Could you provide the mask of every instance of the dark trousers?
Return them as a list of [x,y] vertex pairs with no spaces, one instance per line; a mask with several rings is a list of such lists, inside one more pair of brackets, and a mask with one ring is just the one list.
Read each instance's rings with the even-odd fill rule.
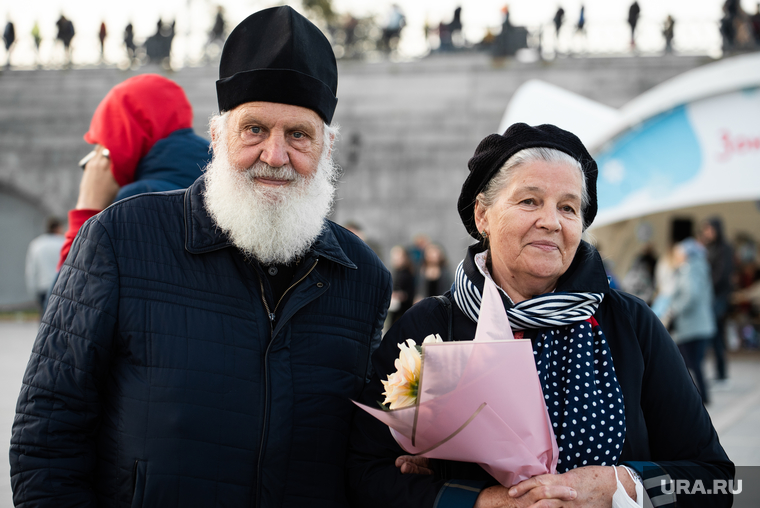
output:
[[692,378],[698,389],[705,405],[709,403],[709,399],[705,383],[702,369],[702,365],[707,347],[711,339],[699,339],[677,344],[687,367],[691,371]]
[[717,328],[716,333],[712,339],[711,344],[714,351],[717,379],[726,379],[727,377],[725,346],[725,329],[728,307],[728,299],[725,297],[716,297],[714,304],[714,310]]

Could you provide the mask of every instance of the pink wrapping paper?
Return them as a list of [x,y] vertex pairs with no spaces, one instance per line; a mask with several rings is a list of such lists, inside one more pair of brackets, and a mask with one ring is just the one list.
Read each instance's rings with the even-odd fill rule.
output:
[[409,453],[426,457],[478,463],[504,486],[508,487],[536,475],[556,472],[558,452],[555,438],[546,408],[533,357],[530,340],[514,340],[496,285],[487,278],[475,338],[471,341],[424,344],[419,394],[416,406],[389,411],[385,411],[356,403],[360,407],[387,425],[398,444]]

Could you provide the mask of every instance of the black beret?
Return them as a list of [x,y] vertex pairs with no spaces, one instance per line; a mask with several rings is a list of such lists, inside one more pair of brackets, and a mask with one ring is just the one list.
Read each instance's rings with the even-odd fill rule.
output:
[[477,239],[481,239],[474,218],[475,199],[511,156],[523,149],[537,147],[553,148],[566,153],[578,161],[583,169],[590,203],[583,210],[584,228],[588,227],[593,221],[597,212],[597,201],[596,184],[598,173],[597,165],[577,136],[553,125],[547,124],[532,126],[522,123],[516,123],[509,127],[503,135],[495,134],[489,135],[480,142],[468,164],[470,172],[462,187],[458,202],[458,209],[461,219],[470,235]]
[[337,102],[337,65],[331,45],[322,32],[311,22],[287,5],[258,11],[241,22],[227,38],[222,52],[219,71],[219,79],[216,83],[218,102],[220,112],[228,111],[243,103],[257,101],[272,102],[306,107],[318,113],[327,124],[331,123]]

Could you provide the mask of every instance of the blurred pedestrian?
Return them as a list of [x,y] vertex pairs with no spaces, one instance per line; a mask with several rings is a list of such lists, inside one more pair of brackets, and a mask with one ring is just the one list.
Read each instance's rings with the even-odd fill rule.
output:
[[65,65],[70,66],[72,63],[72,54],[71,43],[75,34],[74,26],[72,20],[67,19],[62,13],[56,23],[57,27],[57,35],[56,39],[61,41],[63,43],[65,60]]
[[675,21],[671,15],[668,15],[664,24],[663,31],[663,35],[665,39],[665,53],[668,54],[673,52],[672,41],[674,37],[674,25]]
[[671,335],[677,344],[687,366],[692,373],[704,405],[709,404],[709,397],[703,373],[702,366],[706,349],[716,330],[715,322],[712,310],[713,304],[713,294],[710,279],[710,269],[707,259],[705,248],[693,238],[689,238],[676,245],[674,250],[675,286],[670,308],[672,315],[672,330]]
[[635,37],[635,31],[640,15],[640,7],[637,1],[635,1],[629,6],[628,20],[627,20],[630,27],[631,33],[630,44],[631,48],[636,48]]
[[655,291],[654,275],[657,261],[652,245],[649,243],[636,258],[629,269],[624,276],[620,284],[622,290],[640,298],[651,307]]
[[757,3],[756,8],[756,13],[751,16],[750,19],[754,41],[756,45],[760,45],[760,3]]
[[723,7],[723,16],[720,21],[720,31],[722,39],[722,50],[725,52],[731,52],[734,48],[736,32],[735,27],[735,21],[738,8],[738,2],[734,0],[725,0]]
[[95,146],[94,152],[84,168],[76,208],[69,212],[69,228],[66,234],[66,241],[60,252],[59,267],[63,264],[79,229],[87,220],[115,202],[137,194],[185,188],[194,182],[211,158],[208,141],[194,134],[192,127],[193,115],[191,106],[182,88],[171,80],[155,74],[142,74],[126,80],[112,88],[98,106],[84,139]]
[[124,32],[124,42],[126,49],[128,58],[131,65],[135,60],[136,56],[136,46],[134,42],[134,32],[132,23],[131,22],[126,25]]
[[420,284],[418,285],[417,300],[427,297],[432,296],[442,295],[449,290],[453,281],[453,275],[448,265],[448,262],[442,247],[435,243],[430,243],[425,247],[423,260],[420,272]]
[[448,26],[448,30],[450,35],[452,46],[460,46],[458,47],[464,46],[464,41],[462,36],[462,32],[463,24],[462,26],[461,16],[462,8],[463,7],[459,6],[455,8],[452,20]]
[[11,53],[15,43],[15,28],[13,23],[9,19],[5,26],[3,33],[3,37],[5,45],[6,51],[6,67],[10,67],[11,63]]
[[413,236],[411,245],[406,249],[412,262],[415,279],[415,286],[417,286],[420,280],[420,274],[424,258],[424,252],[426,248],[431,242],[430,238],[425,233],[419,233]]
[[580,9],[578,23],[577,21],[576,28],[576,33],[580,32],[581,33],[585,35],[585,6],[581,5]]
[[387,15],[382,29],[381,42],[381,49],[388,53],[395,49],[396,49],[400,36],[402,30],[406,24],[406,19],[399,5],[395,3],[393,3]]
[[553,21],[555,28],[555,35],[558,40],[559,37],[559,33],[564,20],[565,13],[564,9],[560,6],[556,12]]
[[663,323],[668,330],[672,332],[672,315],[670,309],[676,282],[675,249],[676,245],[686,239],[694,236],[692,219],[684,217],[673,217],[670,223],[670,241],[664,253],[657,259],[654,272],[655,288],[655,298],[651,306],[653,311]]
[[707,258],[711,271],[711,285],[714,296],[713,313],[716,326],[716,332],[712,338],[711,344],[714,354],[716,373],[716,385],[725,384],[728,378],[727,365],[725,354],[725,337],[726,321],[730,307],[731,295],[733,291],[734,257],[733,247],[725,240],[723,222],[720,217],[714,216],[702,222],[700,230],[700,240],[707,250]]
[[100,58],[102,62],[104,59],[104,43],[107,36],[107,31],[106,26],[103,20],[100,25],[99,31],[100,53]]
[[32,240],[29,245],[26,256],[26,267],[25,271],[27,290],[34,298],[40,311],[40,315],[44,314],[47,304],[49,293],[56,276],[57,264],[64,239],[61,222],[58,218],[50,217],[47,221],[46,232]]
[[406,250],[401,246],[397,245],[392,248],[390,253],[393,288],[389,310],[389,323],[393,324],[413,305],[415,292],[415,282],[412,262]]
[[217,5],[216,9],[216,13],[213,25],[209,34],[208,45],[216,42],[224,42],[225,23],[224,14],[224,9],[221,5]]
[[35,58],[39,66],[39,60],[40,56],[39,51],[42,38],[40,32],[38,21],[35,20],[31,33],[34,42],[35,48]]
[[176,21],[174,20],[170,23],[164,23],[160,17],[157,23],[155,34],[149,37],[144,44],[146,56],[148,57],[149,62],[162,65],[165,69],[171,69],[171,50],[173,39],[175,32]]

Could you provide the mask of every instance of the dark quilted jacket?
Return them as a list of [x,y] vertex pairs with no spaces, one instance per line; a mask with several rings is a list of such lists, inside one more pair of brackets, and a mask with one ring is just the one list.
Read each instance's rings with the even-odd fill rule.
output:
[[262,303],[262,289],[270,291],[259,265],[248,261],[213,226],[202,205],[202,176],[189,190],[134,196],[107,209],[83,225],[54,289],[25,374],[14,421],[10,458],[14,501],[17,506],[203,507],[336,507],[345,506],[344,465],[353,405],[369,377],[370,353],[378,345],[391,291],[390,274],[368,247],[349,232],[330,222],[296,272],[297,283],[272,323]]

